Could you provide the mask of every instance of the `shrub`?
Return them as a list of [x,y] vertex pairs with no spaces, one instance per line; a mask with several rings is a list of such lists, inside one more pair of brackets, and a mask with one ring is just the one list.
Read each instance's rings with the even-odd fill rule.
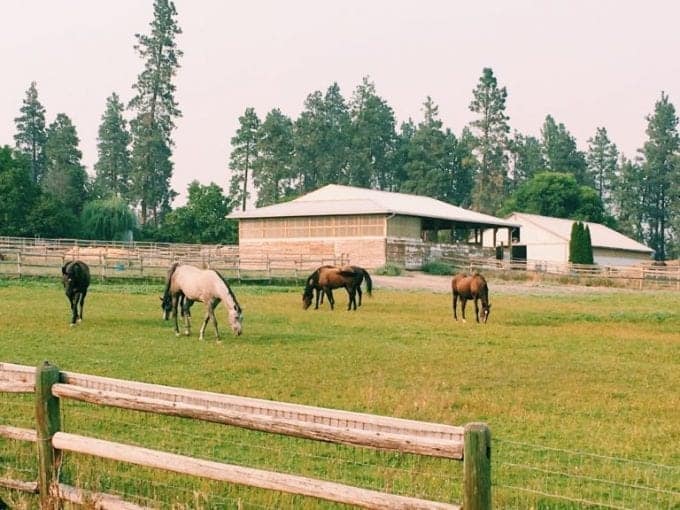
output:
[[400,266],[396,264],[392,263],[387,263],[381,267],[376,269],[375,272],[377,275],[392,276],[397,276],[401,275],[404,269]]
[[454,273],[454,269],[451,265],[441,261],[434,261],[426,263],[421,267],[422,271],[429,274],[440,275],[450,275]]

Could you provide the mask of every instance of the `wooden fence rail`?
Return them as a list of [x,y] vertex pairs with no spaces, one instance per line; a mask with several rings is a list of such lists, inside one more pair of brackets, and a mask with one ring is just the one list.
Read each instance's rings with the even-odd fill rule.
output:
[[0,362],[0,391],[18,393],[36,393],[36,430],[24,429],[4,425],[0,426],[0,437],[38,443],[38,482],[22,482],[0,478],[0,486],[40,494],[41,509],[59,508],[61,501],[97,501],[100,509],[141,508],[112,495],[88,492],[59,483],[59,465],[64,452],[74,452],[221,481],[307,496],[366,508],[385,509],[461,509],[459,505],[423,500],[294,475],[273,472],[205,460],[62,432],[60,428],[60,399],[72,399],[101,405],[183,417],[320,441],[459,460],[463,460],[463,507],[467,510],[491,509],[490,446],[490,433],[486,424],[474,423],[461,427],[221,394],[60,371],[47,363],[34,368]]

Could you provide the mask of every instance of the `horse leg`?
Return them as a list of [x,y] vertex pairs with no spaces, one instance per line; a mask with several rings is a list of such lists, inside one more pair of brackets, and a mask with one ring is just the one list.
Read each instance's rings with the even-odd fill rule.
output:
[[69,296],[69,300],[71,305],[72,318],[71,319],[71,327],[75,326],[76,325],[77,317],[77,301],[78,297],[77,294],[73,294]]
[[326,291],[329,303],[330,303],[331,310],[334,310],[334,299],[333,295],[332,290],[331,288],[327,288]]
[[316,299],[315,310],[319,308],[319,303],[321,298],[321,304],[323,301],[323,289],[317,289],[319,288],[315,289]]
[[215,311],[215,309],[219,301],[214,304],[215,305],[210,307],[210,313],[212,321],[215,331],[216,337],[218,341],[220,340],[220,336],[219,334],[217,321]]
[[474,298],[476,322],[479,323],[479,313],[478,298]]
[[461,306],[462,322],[466,322],[465,313],[465,311],[467,300],[465,297],[461,296]]
[[179,331],[178,318],[178,308],[179,298],[177,295],[173,295],[172,298],[171,309],[172,307],[172,316],[174,323],[174,327],[175,335],[178,336],[180,335]]
[[212,308],[212,303],[206,303],[206,314],[203,321],[199,334],[199,340],[203,340],[204,339],[204,335],[205,329],[207,325],[211,318],[212,313],[211,306]]
[[362,294],[361,285],[359,285],[356,287],[356,291],[359,299],[358,306],[361,306],[362,302]]
[[457,306],[458,296],[454,291],[453,296],[452,303],[454,304],[452,305],[453,311],[453,315],[455,320],[458,321],[457,312]]
[[84,303],[87,292],[85,289],[81,294],[80,297],[80,310],[78,322],[81,322],[83,318],[83,313]]

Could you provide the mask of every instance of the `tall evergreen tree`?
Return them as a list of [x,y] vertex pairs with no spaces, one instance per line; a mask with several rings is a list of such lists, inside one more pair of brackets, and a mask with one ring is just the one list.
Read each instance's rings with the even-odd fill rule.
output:
[[632,161],[623,157],[620,164],[620,174],[616,180],[613,192],[613,212],[617,218],[618,227],[626,234],[641,242],[645,242],[645,216],[646,204],[645,183],[641,166],[638,162]]
[[478,115],[477,119],[471,122],[471,126],[475,131],[479,164],[478,174],[476,178],[472,204],[473,208],[482,212],[493,214],[500,208],[505,192],[505,183],[507,176],[507,160],[506,149],[509,117],[505,113],[505,102],[508,94],[505,87],[499,87],[491,68],[484,68],[477,86],[473,92],[473,99],[469,106],[470,110]]
[[526,136],[516,131],[508,143],[511,161],[511,168],[509,182],[509,191],[512,192],[519,186],[530,179],[537,173],[546,169],[546,162],[543,156],[541,143],[538,139],[532,136]]
[[396,140],[394,155],[392,163],[393,169],[391,173],[391,180],[383,189],[389,191],[400,191],[407,179],[406,167],[411,144],[417,128],[413,120],[410,118],[401,124]]
[[133,87],[136,93],[128,105],[136,114],[131,123],[133,145],[132,154],[131,195],[140,206],[142,224],[146,223],[150,213],[157,225],[160,216],[169,210],[170,203],[176,194],[170,187],[173,165],[171,159],[173,142],[171,136],[174,126],[174,119],[182,115],[175,100],[175,86],[172,81],[179,67],[179,60],[183,53],[177,48],[175,37],[182,32],[176,21],[177,12],[174,3],[170,0],[154,0],[154,16],[150,25],[151,31],[149,35],[136,34],[137,43],[133,46],[144,62],[144,68]]
[[598,127],[595,136],[588,140],[589,146],[586,158],[591,181],[595,183],[595,187],[607,211],[611,213],[612,190],[615,185],[617,172],[618,150],[615,144],[609,140],[607,130],[603,127]]
[[337,83],[333,83],[323,95],[319,90],[307,96],[304,110],[295,122],[294,136],[295,140],[295,166],[301,193],[305,193],[327,184],[349,184],[347,170],[350,139],[350,117],[348,108]]
[[587,172],[587,164],[584,152],[578,150],[575,139],[566,128],[563,123],[557,124],[551,115],[547,115],[541,131],[542,141],[547,168],[552,171],[571,173],[576,179],[579,184],[591,185],[593,184]]
[[47,139],[45,119],[45,109],[38,99],[38,94],[36,82],[32,82],[27,92],[20,111],[21,115],[14,119],[17,131],[14,136],[17,149],[29,157],[31,176],[34,183],[40,183],[45,173],[45,144]]
[[8,146],[0,147],[0,198],[0,235],[7,236],[16,236],[33,235],[28,228],[26,219],[40,192],[39,187],[32,180],[29,158],[25,155],[13,150]]
[[257,200],[256,205],[260,207],[277,203],[292,196],[295,188],[295,177],[293,165],[294,148],[293,131],[293,122],[278,109],[273,109],[266,117],[259,129],[256,144],[257,158],[254,163],[253,170],[253,178],[254,184],[257,189]]
[[252,178],[251,170],[258,156],[257,147],[258,132],[260,127],[260,121],[253,107],[247,107],[243,115],[239,117],[239,126],[235,136],[231,138],[232,151],[230,155],[230,169],[231,173],[230,184],[230,192],[232,199],[236,204],[240,204],[243,211],[245,211],[248,198],[250,197],[250,193],[248,189],[249,182]]
[[369,77],[364,77],[361,85],[357,87],[350,102],[351,130],[351,148],[348,161],[348,178],[349,184],[361,187],[372,187],[380,189],[388,189],[392,181],[393,162],[396,140],[394,112],[387,102],[377,95],[374,82],[369,81]]
[[459,141],[449,129],[443,130],[437,106],[428,95],[423,107],[424,118],[409,141],[404,169],[406,178],[401,184],[401,191],[429,196],[449,203],[462,204],[468,200],[471,186],[471,170],[475,167],[470,165],[471,155],[471,137],[468,131],[463,142]]
[[99,197],[110,195],[127,198],[129,194],[131,164],[129,146],[131,138],[127,128],[127,123],[123,116],[124,106],[120,101],[118,95],[114,92],[107,100],[106,107],[98,133],[98,161],[94,164],[95,176],[95,188]]
[[54,122],[47,128],[47,139],[45,147],[46,167],[46,172],[41,184],[45,191],[57,199],[75,215],[79,214],[86,199],[87,174],[81,162],[82,154],[79,148],[79,140],[75,127],[68,116],[63,113],[59,113]]
[[673,186],[680,178],[680,169],[677,158],[680,147],[680,139],[677,128],[678,120],[674,106],[669,100],[668,95],[662,92],[660,100],[656,102],[654,113],[647,117],[648,125],[646,132],[648,139],[645,143],[641,152],[644,157],[642,168],[645,185],[646,220],[650,247],[655,250],[655,259],[660,260],[665,260],[667,253],[667,243],[671,237],[671,226],[670,215],[674,205],[680,198],[671,193]]

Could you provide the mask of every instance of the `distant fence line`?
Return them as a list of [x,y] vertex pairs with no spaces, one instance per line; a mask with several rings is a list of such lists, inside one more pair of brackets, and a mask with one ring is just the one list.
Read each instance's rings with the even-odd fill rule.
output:
[[244,259],[238,256],[238,245],[209,245],[104,242],[96,241],[27,239],[26,238],[0,238],[0,275],[13,276],[46,276],[59,274],[59,269],[66,261],[80,259],[89,265],[93,276],[101,280],[127,278],[164,278],[171,263],[180,262],[218,270],[226,277],[239,280],[285,278],[300,279],[305,277],[320,265],[329,264],[341,265],[349,263],[349,258],[345,253],[335,257],[320,257],[305,255],[292,255],[273,257],[265,254],[261,257]]
[[[274,256],[265,254],[257,258],[240,258],[238,245],[215,245],[168,243],[100,241],[95,240],[0,237],[0,276],[45,276],[58,274],[58,269],[64,262],[78,258],[88,263],[94,276],[102,280],[121,278],[164,278],[170,264],[175,261],[218,270],[227,278],[245,280],[282,278],[301,279],[318,267],[325,264],[341,265],[350,263],[350,255],[344,253],[337,256],[321,256],[285,254]],[[585,265],[541,260],[498,260],[492,257],[480,257],[471,252],[463,255],[440,254],[432,259],[447,263],[457,269],[505,272],[509,274],[527,273],[538,277],[545,275],[622,283],[632,288],[666,288],[680,291],[680,264],[666,265],[643,264],[632,266]]]
[[491,433],[484,423],[472,423],[462,427],[220,394],[60,371],[46,362],[36,368],[0,362],[0,392],[17,393],[34,393],[36,397],[35,430],[0,424],[0,438],[37,443],[38,480],[31,482],[0,477],[0,487],[39,494],[41,509],[53,509],[59,506],[55,499],[77,503],[98,500],[101,508],[138,510],[143,508],[110,494],[89,492],[60,483],[60,467],[63,455],[71,452],[204,478],[294,494],[373,509],[416,509],[461,510],[460,505],[426,500],[294,475],[216,462],[62,432],[60,400],[69,399],[93,404],[204,421],[325,442],[463,461],[463,507],[467,510],[491,510]]
[[536,260],[498,260],[493,258],[459,257],[446,256],[439,259],[457,269],[505,272],[524,272],[536,275],[550,275],[558,277],[570,277],[594,280],[598,279],[626,283],[631,287],[642,289],[646,287],[661,287],[671,289],[680,290],[680,264],[668,266],[645,264],[630,266],[589,265]]

